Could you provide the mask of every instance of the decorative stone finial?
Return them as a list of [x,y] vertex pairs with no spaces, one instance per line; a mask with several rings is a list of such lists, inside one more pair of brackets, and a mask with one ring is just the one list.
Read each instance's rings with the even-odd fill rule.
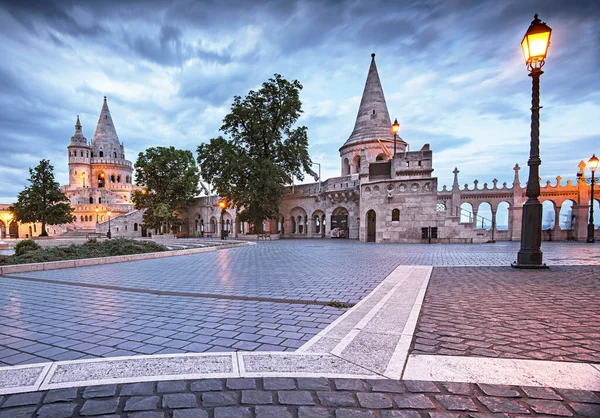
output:
[[520,167],[517,162],[514,167],[513,169],[515,172],[513,183],[513,187],[517,186],[520,187],[519,173]]
[[375,57],[375,53],[372,53],[371,56],[373,60]]
[[104,100],[106,103],[107,99],[107,96],[104,96]]
[[458,176],[459,171],[456,166],[454,170],[453,169],[454,179],[452,189],[453,190],[457,190],[459,189]]
[[562,178],[560,175],[556,177],[557,183],[557,187],[561,186],[561,182]]

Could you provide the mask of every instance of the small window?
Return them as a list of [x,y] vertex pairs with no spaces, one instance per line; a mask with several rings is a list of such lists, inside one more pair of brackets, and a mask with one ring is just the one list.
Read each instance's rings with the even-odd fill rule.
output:
[[83,222],[84,222],[84,218],[82,214],[80,217],[80,221]]
[[408,160],[406,163],[406,167],[409,167],[410,166],[410,162]]
[[418,166],[421,167],[422,165],[420,159],[418,162]]
[[117,154],[115,151],[113,154],[114,159],[115,158],[117,158]]
[[100,196],[98,199],[98,203],[101,204],[102,202],[102,200]]
[[395,208],[397,209],[393,209],[392,214],[392,221],[399,221],[399,213],[400,215],[399,209]]
[[138,231],[138,224],[136,223],[134,223],[134,231]]
[[439,212],[444,212],[446,209],[446,207],[444,203],[437,203],[436,207],[436,211]]
[[99,157],[101,157],[102,159],[103,155],[103,151],[100,151],[99,153]]
[[89,197],[89,203],[92,204],[93,204],[93,197]]
[[80,151],[80,156],[83,157],[83,151]]

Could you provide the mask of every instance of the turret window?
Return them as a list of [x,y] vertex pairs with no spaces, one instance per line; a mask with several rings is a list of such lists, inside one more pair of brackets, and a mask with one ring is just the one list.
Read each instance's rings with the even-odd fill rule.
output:
[[103,156],[103,151],[100,151],[99,153],[99,157],[102,158]]
[[117,177],[117,183],[120,183],[121,182],[121,178],[119,174]]
[[115,151],[113,154],[114,159],[115,158],[117,158],[117,154]]
[[111,183],[115,183],[115,176],[113,175],[111,175],[110,180]]
[[80,156],[83,157],[83,151],[80,151]]
[[400,215],[399,209],[393,209],[392,214],[392,221],[399,221],[399,213]]
[[89,203],[92,204],[93,204],[93,197],[89,197]]

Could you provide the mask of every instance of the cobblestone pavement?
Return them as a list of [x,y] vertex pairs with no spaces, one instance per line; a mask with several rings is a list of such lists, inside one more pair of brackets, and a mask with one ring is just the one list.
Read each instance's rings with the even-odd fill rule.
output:
[[407,381],[403,382],[384,380],[372,381],[345,379],[305,378],[266,378],[261,379],[216,379],[193,381],[171,381],[61,389],[0,397],[0,418],[32,417],[51,418],[91,416],[145,418],[190,418],[194,417],[231,418],[286,418],[333,417],[337,418],[452,417],[466,416],[475,417],[538,415],[600,417],[600,395],[587,391],[458,383],[436,383],[424,381]]
[[[370,244],[341,240],[282,240],[260,243],[256,246],[185,256],[61,270],[20,273],[18,278],[0,277],[0,366],[60,360],[142,354],[241,350],[294,350],[343,313],[343,309],[328,307],[322,304],[332,301],[355,303],[365,296],[399,264],[443,265],[496,264],[508,265],[516,256],[520,243],[504,243],[472,245]],[[600,264],[600,253],[597,246],[581,243],[544,243],[545,261],[557,264],[581,263]],[[321,300],[321,305],[307,305],[305,301]]]
[[296,349],[340,315],[345,310],[326,306],[300,304],[153,295],[101,289],[91,289],[73,286],[30,282],[3,278],[0,296],[0,366],[86,358],[171,353],[246,350],[279,351]]
[[554,267],[549,270],[516,270],[509,267],[458,267],[434,268],[421,312],[413,343],[413,354],[430,354],[589,362],[600,363],[600,267],[596,266]]

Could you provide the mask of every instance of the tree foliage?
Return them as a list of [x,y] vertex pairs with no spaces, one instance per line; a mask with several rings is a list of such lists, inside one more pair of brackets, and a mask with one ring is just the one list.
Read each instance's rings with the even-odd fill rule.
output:
[[55,181],[53,172],[54,168],[49,161],[44,159],[33,169],[29,168],[30,176],[29,181],[30,185],[25,187],[25,189],[18,194],[17,202],[9,208],[14,214],[15,221],[26,222],[41,222],[42,227],[40,236],[47,236],[46,225],[52,225],[63,224],[72,222],[75,218],[72,214],[73,209],[68,198],[60,189],[59,183]]
[[135,166],[136,184],[145,186],[144,190],[135,192],[133,198],[136,209],[146,209],[143,216],[144,225],[148,228],[159,228],[165,221],[173,232],[182,222],[180,218],[180,211],[198,195],[199,172],[192,151],[176,149],[172,147],[155,147],[147,149],[144,153],[139,153]]
[[230,205],[244,209],[239,218],[243,221],[253,222],[259,232],[263,221],[278,216],[279,206],[287,185],[291,183],[292,175],[303,180],[303,172],[310,172],[311,161],[308,151],[307,129],[305,126],[293,127],[302,113],[302,104],[298,96],[303,86],[296,80],[289,82],[280,75],[276,74],[257,91],[251,90],[245,98],[235,96],[229,114],[225,116],[220,130],[227,135],[229,139],[219,136],[197,147],[198,161],[202,178],[211,183],[218,194],[227,199]]

